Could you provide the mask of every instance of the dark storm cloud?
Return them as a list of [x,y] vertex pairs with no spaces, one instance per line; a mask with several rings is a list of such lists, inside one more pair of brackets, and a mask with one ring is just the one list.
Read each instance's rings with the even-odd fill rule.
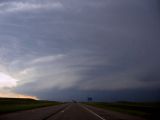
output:
[[[12,75],[20,81],[14,91],[37,96],[44,99],[49,98],[50,94],[54,94],[52,99],[60,99],[56,94],[61,93],[62,95],[66,95],[66,99],[73,97],[76,93],[80,96],[78,99],[86,97],[88,93],[97,98],[101,97],[104,101],[106,97],[102,98],[101,93],[111,97],[118,94],[114,94],[119,90],[124,91],[128,90],[130,92],[122,94],[122,100],[126,96],[126,100],[130,98],[129,93],[135,94],[138,92],[145,93],[148,91],[152,92],[151,88],[155,88],[154,92],[157,96],[159,90],[160,80],[159,72],[160,64],[159,65],[160,57],[159,53],[160,37],[160,15],[159,6],[157,6],[157,0],[149,1],[151,0],[91,0],[66,0],[52,0],[40,1],[36,0],[10,1],[0,1],[0,16],[2,16],[0,20],[0,47],[1,59],[0,61],[3,66],[1,71],[4,71],[4,65]],[[119,95],[118,101],[121,97]],[[144,99],[146,94],[144,94]]]
[[[21,92],[24,93],[35,95],[38,96],[42,99],[54,100],[67,101],[75,100],[80,101],[87,101],[87,97],[92,97],[93,99],[93,101],[122,101],[126,100],[133,101],[156,101],[160,100],[159,92],[160,90],[159,88],[145,88],[131,89],[113,90],[88,90],[86,91],[82,90],[78,90],[77,88],[72,88],[64,90],[60,90],[55,88],[51,88],[40,91],[32,91],[28,92],[28,90],[26,91],[23,89],[18,88],[19,91],[23,91]],[[34,89],[34,87],[32,83],[31,85],[33,88],[30,89]]]

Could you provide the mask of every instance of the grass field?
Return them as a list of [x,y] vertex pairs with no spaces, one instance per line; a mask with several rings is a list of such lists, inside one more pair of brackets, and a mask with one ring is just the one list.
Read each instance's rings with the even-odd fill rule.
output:
[[28,99],[12,98],[0,98],[0,114],[4,114],[6,113],[20,111],[25,110],[32,109],[36,108],[49,106],[63,104],[59,102],[48,101],[36,100],[32,99]]
[[159,108],[160,110],[160,102],[154,102],[156,103],[151,102],[149,103],[145,102],[147,103],[143,102],[117,102],[113,103],[97,102],[92,102],[88,103],[85,103],[85,104],[101,108],[106,109],[107,109],[120,112],[129,114],[134,115],[140,116],[143,117],[150,119],[157,118],[159,113],[158,112]]

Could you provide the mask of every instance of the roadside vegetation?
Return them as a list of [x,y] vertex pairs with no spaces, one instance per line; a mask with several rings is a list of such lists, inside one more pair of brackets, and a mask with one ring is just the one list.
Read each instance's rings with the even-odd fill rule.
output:
[[159,112],[160,106],[160,102],[116,102],[112,103],[100,102],[86,102],[88,103],[83,103],[85,104],[101,108],[111,110],[120,112],[129,114],[134,115],[140,116],[148,119],[154,119],[158,117],[159,115],[158,110]]
[[13,112],[19,111],[32,109],[37,108],[51,106],[62,104],[63,103],[52,101],[47,101],[39,100],[20,98],[0,98],[0,114],[3,114]]

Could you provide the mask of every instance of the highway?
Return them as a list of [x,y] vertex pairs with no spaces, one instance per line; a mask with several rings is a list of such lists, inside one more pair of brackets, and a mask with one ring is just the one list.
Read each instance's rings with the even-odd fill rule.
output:
[[128,115],[103,109],[97,108],[91,106],[83,105],[79,103],[70,103],[62,105],[48,107],[35,109],[31,110],[24,111],[12,113],[7,114],[3,115],[0,116],[0,120],[145,120],[145,119],[138,117]]

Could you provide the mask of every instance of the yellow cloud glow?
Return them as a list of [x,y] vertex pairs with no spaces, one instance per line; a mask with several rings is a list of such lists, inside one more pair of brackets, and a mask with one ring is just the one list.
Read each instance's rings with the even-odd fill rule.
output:
[[11,92],[9,91],[4,91],[6,92],[2,91],[4,92],[0,92],[0,97],[14,98],[29,98],[38,100],[38,98],[34,96],[25,95]]

